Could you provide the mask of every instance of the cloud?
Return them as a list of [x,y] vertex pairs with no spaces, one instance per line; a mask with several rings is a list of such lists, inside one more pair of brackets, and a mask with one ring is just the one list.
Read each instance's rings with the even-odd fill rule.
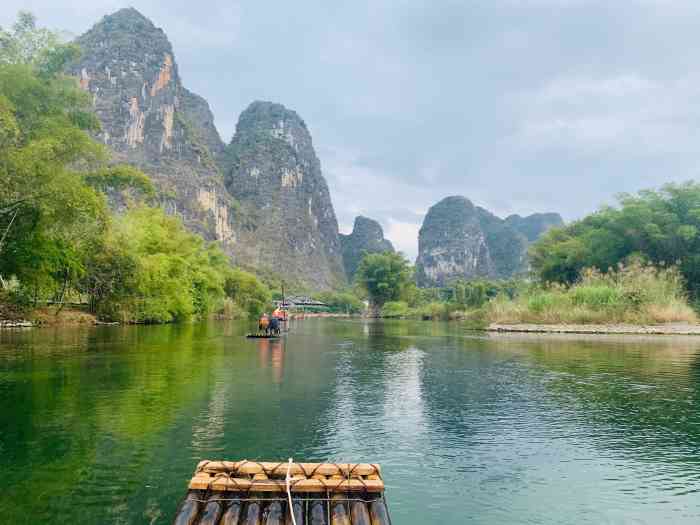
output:
[[685,74],[679,78],[654,81],[636,74],[622,74],[595,78],[578,76],[559,77],[549,82],[537,91],[518,95],[514,104],[520,117],[515,134],[519,142],[526,147],[541,150],[552,148],[568,149],[582,154],[593,155],[611,151],[628,156],[695,155],[698,148],[698,130],[700,126],[700,109],[696,108],[694,102],[700,94],[700,76],[696,74]]
[[390,218],[388,221],[388,227],[385,233],[385,237],[391,240],[396,250],[401,252],[409,258],[409,260],[414,261],[417,255],[417,250],[416,241],[420,227],[420,224],[409,222],[402,222]]

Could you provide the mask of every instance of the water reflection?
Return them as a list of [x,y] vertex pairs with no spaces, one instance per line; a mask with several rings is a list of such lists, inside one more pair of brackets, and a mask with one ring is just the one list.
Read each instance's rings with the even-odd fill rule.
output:
[[168,523],[196,462],[203,458],[362,460],[382,462],[390,489],[389,498],[395,523],[542,523],[697,522],[700,517],[700,339],[666,338],[473,336],[454,324],[308,320],[300,322],[281,340],[245,340],[249,327],[239,323],[0,332],[0,471],[20,474],[0,477],[0,515],[10,523],[64,522],[81,523]]

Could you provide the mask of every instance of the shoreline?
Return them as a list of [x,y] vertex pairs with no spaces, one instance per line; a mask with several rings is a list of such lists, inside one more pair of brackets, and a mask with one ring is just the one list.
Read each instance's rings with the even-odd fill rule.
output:
[[584,325],[580,324],[537,324],[533,323],[513,324],[492,323],[484,330],[494,333],[523,333],[546,334],[591,334],[640,335],[667,335],[700,336],[700,324],[673,323],[657,325],[646,325],[612,324],[607,325],[597,324]]
[[[101,321],[93,315],[78,310],[66,309],[62,314],[55,318],[52,314],[35,315],[34,318],[0,319],[0,330],[5,330],[54,327],[97,326],[143,326],[149,323],[126,323]],[[305,318],[344,318],[357,317],[353,314],[322,312],[312,312],[314,313],[296,314],[292,315],[291,320],[302,320]],[[224,321],[241,320],[213,316],[209,319],[217,321]],[[163,324],[173,324],[171,323],[153,323],[154,325]]]

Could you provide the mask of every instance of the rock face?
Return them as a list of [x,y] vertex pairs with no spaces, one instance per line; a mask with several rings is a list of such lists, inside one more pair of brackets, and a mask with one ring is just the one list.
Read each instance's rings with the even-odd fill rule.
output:
[[80,61],[70,72],[78,76],[81,87],[92,94],[96,113],[103,126],[98,138],[113,150],[117,161],[130,163],[140,168],[152,178],[157,186],[162,204],[169,213],[180,215],[188,227],[209,239],[220,239],[226,247],[234,242],[233,213],[234,201],[225,188],[217,163],[223,152],[224,146],[213,123],[214,119],[206,101],[185,89],[181,83],[172,47],[164,32],[134,9],[128,8],[105,17],[76,41],[83,50]]
[[254,102],[240,115],[235,134],[224,155],[223,166],[226,187],[241,205],[244,221],[237,230],[239,242],[235,257],[236,261],[243,266],[272,270],[285,279],[316,289],[329,289],[345,282],[337,222],[327,185],[313,147],[311,136],[303,120],[294,112],[281,105],[268,102]]
[[387,251],[394,252],[394,248],[391,242],[385,239],[383,233],[381,226],[378,222],[363,216],[359,216],[355,218],[352,234],[346,235],[340,234],[344,268],[348,279],[352,281],[364,253],[379,253]]
[[557,213],[536,213],[526,217],[522,217],[516,214],[508,216],[505,220],[507,224],[526,237],[529,242],[533,242],[549,229],[553,227],[558,227],[564,224],[562,217]]
[[503,220],[483,208],[477,207],[464,197],[452,196],[444,199],[429,209],[419,233],[419,253],[416,263],[416,273],[418,286],[444,286],[457,279],[492,278],[507,278],[527,270],[527,246],[550,226],[563,223],[559,214],[537,214],[523,218],[515,215]]

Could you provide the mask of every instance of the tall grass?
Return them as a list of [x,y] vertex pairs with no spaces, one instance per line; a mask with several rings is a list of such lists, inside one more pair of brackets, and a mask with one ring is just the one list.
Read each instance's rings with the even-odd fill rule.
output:
[[697,315],[689,305],[682,276],[675,267],[659,268],[639,262],[631,262],[606,272],[590,269],[584,270],[578,282],[569,287],[558,285],[534,286],[513,299],[500,296],[489,303],[487,315],[490,321],[496,323],[580,324],[609,324],[613,323],[654,324],[672,322],[697,322]]

